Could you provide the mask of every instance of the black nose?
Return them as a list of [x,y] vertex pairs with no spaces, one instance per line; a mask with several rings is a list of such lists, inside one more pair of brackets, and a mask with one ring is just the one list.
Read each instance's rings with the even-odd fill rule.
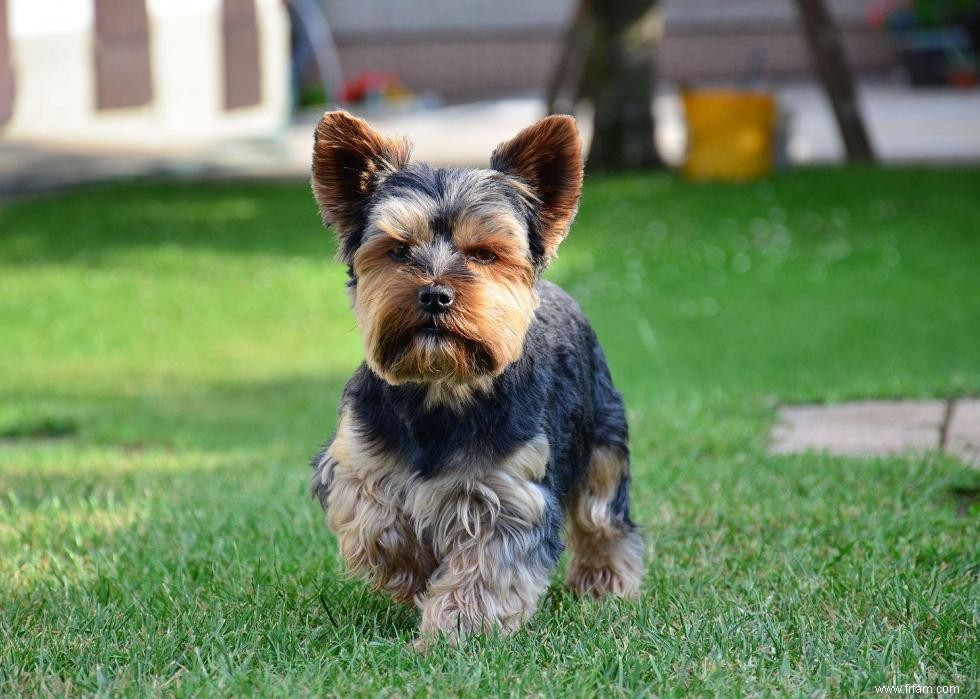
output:
[[451,306],[454,300],[454,293],[452,289],[443,285],[435,284],[422,287],[418,292],[418,302],[421,309],[429,313],[436,314],[442,313],[448,310]]

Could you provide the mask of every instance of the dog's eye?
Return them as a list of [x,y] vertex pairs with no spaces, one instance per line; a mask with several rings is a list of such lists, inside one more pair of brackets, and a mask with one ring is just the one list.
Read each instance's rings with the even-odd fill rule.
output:
[[488,265],[496,261],[497,257],[492,251],[481,249],[469,251],[468,255],[469,259],[480,264]]
[[394,246],[390,251],[389,254],[392,259],[399,261],[403,261],[408,259],[410,252],[410,247],[407,245],[402,244]]

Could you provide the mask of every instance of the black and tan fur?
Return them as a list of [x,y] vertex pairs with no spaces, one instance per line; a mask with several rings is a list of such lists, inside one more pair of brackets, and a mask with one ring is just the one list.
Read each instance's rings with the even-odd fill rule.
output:
[[312,183],[324,220],[338,231],[340,260],[349,266],[349,292],[364,344],[365,361],[345,387],[337,430],[326,449],[315,458],[313,491],[320,499],[348,570],[398,600],[420,606],[422,642],[440,632],[457,641],[459,634],[514,631],[533,614],[562,550],[561,530],[566,527],[572,556],[566,585],[578,594],[636,596],[642,576],[643,544],[629,516],[629,461],[625,412],[594,333],[573,298],[540,277],[567,233],[577,209],[582,181],[581,144],[571,117],[548,117],[496,148],[487,170],[435,169],[411,162],[408,142],[379,135],[363,121],[343,112],[326,113],[316,130]]

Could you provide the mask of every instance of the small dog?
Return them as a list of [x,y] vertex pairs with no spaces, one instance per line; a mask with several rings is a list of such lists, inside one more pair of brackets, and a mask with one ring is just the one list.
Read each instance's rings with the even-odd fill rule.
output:
[[421,643],[440,633],[457,642],[461,634],[513,631],[532,615],[563,549],[561,531],[565,522],[572,556],[566,585],[580,595],[636,596],[643,572],[643,544],[629,514],[629,465],[625,411],[595,334],[576,302],[558,287],[540,279],[577,212],[582,182],[581,143],[572,117],[552,116],[535,123],[493,151],[490,169],[444,169],[411,162],[409,142],[380,135],[362,120],[339,110],[325,114],[315,131],[312,188],[325,222],[337,229],[340,261],[348,265],[348,289],[363,341],[366,360],[345,386],[335,435],[314,461],[313,493],[323,505],[348,570],[401,602],[417,604],[421,610]]

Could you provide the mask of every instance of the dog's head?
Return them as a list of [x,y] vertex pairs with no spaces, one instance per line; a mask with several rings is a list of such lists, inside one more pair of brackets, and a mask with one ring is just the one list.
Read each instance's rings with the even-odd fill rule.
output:
[[527,128],[492,152],[490,169],[442,169],[409,162],[409,142],[380,135],[364,121],[341,111],[325,113],[315,132],[312,187],[325,222],[335,228],[339,240],[338,258],[349,266],[351,295],[370,368],[389,383],[442,382],[465,384],[497,375],[520,356],[537,301],[534,282],[566,235],[577,209],[582,183],[581,143],[572,117],[550,116]]

